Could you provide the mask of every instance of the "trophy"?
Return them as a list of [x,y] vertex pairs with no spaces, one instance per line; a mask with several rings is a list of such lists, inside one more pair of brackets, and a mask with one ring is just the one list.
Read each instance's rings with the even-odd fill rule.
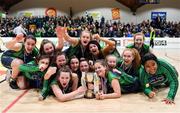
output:
[[97,75],[95,74],[97,73],[89,72],[82,72],[82,76],[81,81],[82,86],[87,87],[87,90],[84,97],[90,99],[95,98],[95,94],[99,92],[99,79]]
[[94,73],[85,73],[85,79],[87,90],[85,94],[85,98],[89,98],[90,99],[95,98],[94,91]]

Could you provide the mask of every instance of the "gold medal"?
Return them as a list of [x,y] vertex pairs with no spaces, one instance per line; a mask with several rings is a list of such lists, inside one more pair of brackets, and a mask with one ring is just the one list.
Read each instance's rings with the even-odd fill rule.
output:
[[149,87],[150,86],[148,82],[146,85],[146,87]]

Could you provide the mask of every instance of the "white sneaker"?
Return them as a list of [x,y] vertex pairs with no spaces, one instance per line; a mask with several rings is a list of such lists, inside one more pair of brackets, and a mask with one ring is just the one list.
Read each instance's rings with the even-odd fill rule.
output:
[[38,97],[39,101],[41,101],[45,100],[46,97],[45,97],[40,93]]
[[6,77],[5,77],[7,82],[9,82],[12,72],[12,70],[8,69],[6,72]]

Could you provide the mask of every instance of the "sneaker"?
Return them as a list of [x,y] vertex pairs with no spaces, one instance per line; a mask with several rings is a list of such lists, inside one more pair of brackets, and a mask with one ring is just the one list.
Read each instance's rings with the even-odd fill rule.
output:
[[12,78],[10,78],[9,82],[9,86],[13,89],[19,89],[19,87],[17,85],[16,80],[15,80]]
[[5,77],[7,82],[11,81],[10,80],[10,76],[11,78],[12,71],[8,69],[6,72],[6,77]]
[[39,101],[42,101],[46,99],[46,96],[40,93],[39,96]]

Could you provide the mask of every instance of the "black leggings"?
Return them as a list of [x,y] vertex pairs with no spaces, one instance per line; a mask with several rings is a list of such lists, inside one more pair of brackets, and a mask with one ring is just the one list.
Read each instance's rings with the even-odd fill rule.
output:
[[153,49],[154,45],[154,40],[152,40],[154,39],[150,40],[150,47],[152,47]]
[[141,86],[139,80],[137,79],[133,84],[121,86],[122,90],[122,93],[136,93],[141,91]]

